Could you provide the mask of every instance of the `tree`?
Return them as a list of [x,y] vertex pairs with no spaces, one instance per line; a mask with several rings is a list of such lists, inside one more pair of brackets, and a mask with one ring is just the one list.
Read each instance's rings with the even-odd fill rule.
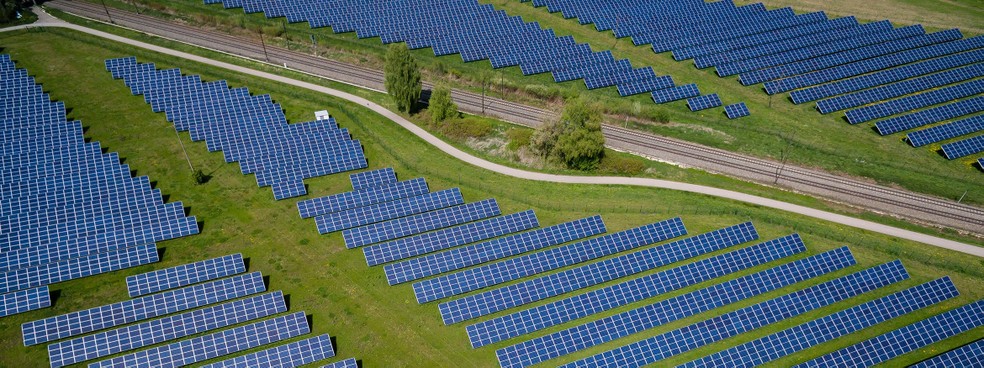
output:
[[17,12],[20,8],[20,0],[0,0],[0,23],[6,23],[11,22],[16,20],[16,16]]
[[385,87],[388,93],[394,100],[399,111],[406,112],[411,112],[416,102],[419,100],[422,89],[422,82],[419,68],[415,60],[404,43],[390,44],[385,59]]
[[430,97],[428,110],[430,111],[433,123],[437,124],[447,119],[453,118],[458,116],[458,106],[452,101],[449,87],[443,83],[435,86]]
[[601,124],[603,117],[599,108],[583,99],[568,102],[559,120],[544,123],[534,136],[531,143],[534,150],[542,156],[562,163],[571,169],[584,170],[591,170],[596,168],[602,159],[604,152],[604,138],[601,131]]

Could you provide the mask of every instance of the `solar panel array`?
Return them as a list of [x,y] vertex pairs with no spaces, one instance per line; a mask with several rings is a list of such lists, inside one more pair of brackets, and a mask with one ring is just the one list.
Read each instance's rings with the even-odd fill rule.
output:
[[717,94],[710,94],[696,97],[688,99],[687,102],[688,106],[691,111],[699,111],[721,106],[722,102]]
[[354,248],[399,238],[469,222],[500,215],[501,212],[497,203],[493,198],[481,201],[469,203],[412,216],[377,223],[343,231],[342,235],[348,248]]
[[937,315],[865,341],[839,350],[798,365],[795,367],[825,367],[839,365],[864,366],[871,366],[955,335],[984,325],[984,299]]
[[913,132],[907,134],[906,138],[913,147],[918,147],[937,142],[984,130],[984,115],[980,115],[952,122]]
[[294,367],[333,357],[335,353],[329,335],[323,334],[317,336],[249,354],[242,356],[203,366],[202,368],[261,367]]
[[932,358],[912,366],[914,368],[939,368],[984,366],[984,339],[983,339],[958,348]]
[[201,261],[127,277],[126,280],[129,296],[134,297],[180,287],[233,275],[246,271],[242,254],[237,253],[230,255]]
[[429,190],[426,182],[422,177],[409,180],[355,191],[299,201],[297,205],[301,218],[308,218],[356,208],[398,199],[426,194]]
[[351,139],[346,129],[340,129],[332,118],[289,125],[281,107],[271,101],[269,95],[253,96],[245,89],[230,89],[224,81],[204,83],[199,76],[181,76],[179,71],[158,70],[151,64],[138,63],[134,57],[106,60],[106,66],[115,79],[123,79],[134,95],[143,95],[145,100],[157,112],[164,112],[178,131],[189,131],[193,141],[206,141],[209,151],[223,151],[227,162],[238,162],[243,174],[254,174],[260,187],[271,186],[276,200],[307,194],[303,179],[364,168],[367,164],[359,141]]
[[978,153],[984,152],[984,135],[979,135],[973,137],[954,142],[943,144],[941,148],[946,158],[951,160]]
[[743,101],[738,103],[725,106],[725,112],[726,116],[730,119],[736,119],[742,117],[749,116],[750,112],[748,108]]
[[319,233],[324,234],[394,219],[463,204],[464,201],[459,189],[454,188],[448,190],[440,191],[383,203],[317,216],[315,220]]
[[129,165],[122,165],[117,153],[103,153],[99,142],[86,142],[81,121],[68,121],[64,102],[52,102],[35,79],[4,55],[0,60],[3,76],[0,80],[0,201],[0,217],[3,221],[0,237],[0,300],[4,301],[0,315],[18,313],[51,305],[46,285],[155,262],[159,257],[154,243],[198,233],[197,219],[186,216],[182,202],[164,203],[160,191],[152,188],[149,177],[132,177]]
[[392,168],[386,168],[382,169],[374,170],[351,174],[350,178],[353,188],[357,191],[375,187],[390,185],[397,182],[397,178],[395,172]]
[[358,364],[356,358],[351,358],[344,360],[326,365],[325,365],[320,368],[358,368]]

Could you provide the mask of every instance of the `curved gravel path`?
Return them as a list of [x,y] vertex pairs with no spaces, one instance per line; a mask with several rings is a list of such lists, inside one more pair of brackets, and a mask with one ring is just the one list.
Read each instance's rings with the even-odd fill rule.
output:
[[923,243],[984,258],[984,248],[977,246],[902,229],[865,220],[748,194],[718,188],[656,179],[597,176],[588,177],[539,173],[517,169],[490,162],[464,152],[439,139],[397,114],[364,98],[341,91],[318,85],[243,67],[138,41],[62,21],[43,12],[39,12],[39,21],[33,24],[18,26],[0,30],[5,31],[35,27],[58,27],[72,29],[102,38],[185,59],[302,88],[347,100],[365,107],[394,122],[444,152],[471,165],[521,179],[572,184],[630,185],[675,190],[724,198],[798,214],[891,236]]

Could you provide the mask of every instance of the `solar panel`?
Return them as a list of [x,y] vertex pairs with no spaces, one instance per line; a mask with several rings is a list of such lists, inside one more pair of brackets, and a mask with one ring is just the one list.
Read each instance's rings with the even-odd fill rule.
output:
[[649,270],[756,239],[758,235],[752,224],[748,222],[647,249],[596,262],[518,283],[453,300],[440,304],[439,309],[446,325],[451,324],[482,316],[570,292]]
[[[854,265],[855,260],[846,246],[831,251],[798,260],[779,266],[627,311],[602,319],[593,321],[500,349],[496,353],[503,368],[527,366],[602,344],[633,332],[651,328],[702,313]],[[621,305],[606,302],[602,297],[580,304],[571,304],[570,308],[588,310],[570,318],[546,324],[539,324],[537,319],[527,317],[527,324],[533,327],[519,330],[520,334],[530,332]],[[639,297],[634,300],[640,300],[646,297]]]
[[376,204],[328,214],[315,217],[316,223],[319,233],[324,234],[393,219],[463,204],[464,200],[458,188],[452,189]]
[[129,300],[25,323],[21,326],[25,346],[35,345],[82,334],[194,308],[265,291],[266,287],[259,271],[241,275]]
[[368,265],[373,266],[471,243],[538,227],[539,223],[533,210],[488,219],[435,231],[414,236],[368,246],[363,249]]
[[397,180],[395,172],[393,168],[385,168],[376,170],[368,171],[352,174],[350,176],[350,180],[355,191],[363,190],[368,188],[377,187],[394,184]]
[[798,365],[795,367],[821,367],[837,365],[871,366],[942,340],[984,325],[984,299],[937,315],[865,341],[830,353]]
[[700,95],[700,92],[695,83],[653,91],[651,95],[656,104],[661,104],[683,99],[686,99]]
[[740,102],[738,103],[724,106],[726,116],[730,119],[736,119],[742,117],[749,116],[750,112],[744,102]]
[[710,94],[691,98],[687,100],[687,104],[691,111],[699,111],[707,109],[721,106],[722,102],[717,94]]
[[128,291],[130,298],[180,287],[233,275],[246,271],[242,254],[238,253],[217,258],[210,259],[127,277],[126,279]]
[[384,268],[390,285],[394,285],[499,259],[603,233],[607,230],[601,218],[598,215],[586,218],[548,227],[484,242],[387,265]]
[[137,352],[90,364],[90,368],[129,366],[176,367],[197,363],[202,361],[254,348],[266,344],[275,342],[309,333],[310,329],[304,312],[299,312],[288,315],[274,318],[255,323]]
[[894,117],[876,122],[876,127],[880,135],[887,135],[954,118],[975,113],[980,111],[984,111],[984,96],[981,96],[918,111]]
[[356,358],[351,358],[322,366],[321,368],[358,368],[358,364]]
[[962,98],[984,93],[984,78],[938,89],[932,91],[900,98],[847,111],[845,114],[849,123],[856,124],[920,108],[951,101]]
[[676,237],[686,233],[681,219],[675,218],[616,233],[606,235],[559,247],[506,260],[414,283],[413,287],[418,303],[423,303],[471,291],[582,262]]
[[806,313],[831,304],[907,279],[908,275],[900,262],[896,261],[845,276],[789,294],[731,312],[644,340],[564,365],[564,367],[611,366],[639,366],[652,363],[735,335]]
[[984,75],[984,64],[974,64],[937,73],[905,80],[839,96],[818,101],[816,105],[817,109],[824,114],[898,97],[979,77]]
[[52,344],[48,345],[48,353],[52,368],[60,367],[164,342],[281,313],[287,310],[282,291],[274,292],[163,318]]
[[880,323],[955,297],[959,294],[949,278],[941,278],[859,305],[778,332],[681,365],[681,367],[702,367],[711,364],[733,367],[754,367],[811,347],[873,326]]
[[939,368],[962,367],[971,367],[984,365],[984,339],[982,339],[942,354],[912,366],[912,368]]
[[294,367],[329,358],[335,355],[331,340],[327,333],[313,337],[242,356],[203,366],[202,368],[263,367],[269,368],[282,367]]
[[126,248],[72,259],[4,272],[0,275],[0,293],[4,293],[46,285],[142,265],[159,261],[156,245],[151,244]]
[[425,194],[429,191],[426,182],[422,177],[400,182],[385,186],[370,188],[360,191],[349,192],[301,201],[297,205],[301,218],[307,218],[388,201]]
[[941,147],[943,152],[947,159],[954,159],[982,152],[984,152],[984,135],[979,135],[974,137],[969,138],[955,142],[945,144]]
[[979,115],[973,117],[917,131],[907,134],[907,139],[912,146],[918,147],[937,142],[984,130],[984,115]]
[[50,292],[47,286],[44,286],[36,288],[28,289],[4,294],[0,294],[0,317],[2,317],[48,307],[51,306]]
[[397,219],[368,225],[343,231],[342,235],[346,245],[349,249],[421,233],[486,218],[500,215],[501,211],[495,199],[489,199],[481,201],[469,203],[412,216]]
[[983,169],[984,169],[984,157],[977,159],[978,166]]

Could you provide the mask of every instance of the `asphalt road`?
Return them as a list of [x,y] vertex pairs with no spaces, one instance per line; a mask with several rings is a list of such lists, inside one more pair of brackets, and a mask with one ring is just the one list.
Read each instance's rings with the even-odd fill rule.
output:
[[738,192],[693,184],[645,178],[607,177],[586,177],[548,174],[527,171],[496,164],[471,155],[456,148],[434,136],[397,114],[364,98],[326,87],[223,62],[142,42],[61,21],[41,13],[38,24],[8,28],[1,31],[32,27],[60,27],[72,29],[114,41],[185,59],[306,89],[347,100],[370,109],[404,128],[446,153],[469,164],[506,175],[529,180],[575,184],[626,185],[650,187],[682,191],[724,198],[799,214],[844,225],[923,243],[984,258],[984,247],[972,245],[906,230],[834,213]]

